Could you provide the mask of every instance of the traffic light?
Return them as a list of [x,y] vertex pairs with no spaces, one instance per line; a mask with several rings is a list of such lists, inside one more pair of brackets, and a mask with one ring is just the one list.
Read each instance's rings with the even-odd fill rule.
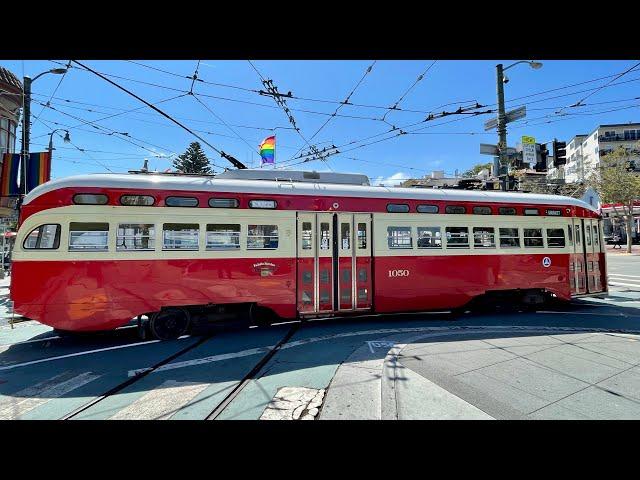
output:
[[535,166],[535,170],[539,172],[547,171],[547,166],[548,150],[545,144],[539,144],[539,156],[537,162]]
[[553,143],[554,161],[554,166],[557,167],[561,165],[566,165],[566,142],[560,142],[554,139]]

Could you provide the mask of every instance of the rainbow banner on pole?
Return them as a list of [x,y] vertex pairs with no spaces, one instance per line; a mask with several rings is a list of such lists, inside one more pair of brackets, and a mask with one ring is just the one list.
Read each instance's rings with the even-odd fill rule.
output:
[[275,164],[275,136],[270,136],[263,140],[259,147],[259,151],[262,159],[262,164]]
[[50,180],[51,166],[51,157],[50,152],[38,152],[29,154],[29,160],[27,166],[27,193],[39,185]]
[[19,170],[20,154],[5,153],[3,156],[3,161],[0,176],[0,196],[4,197],[15,196],[19,196],[20,194],[18,183]]

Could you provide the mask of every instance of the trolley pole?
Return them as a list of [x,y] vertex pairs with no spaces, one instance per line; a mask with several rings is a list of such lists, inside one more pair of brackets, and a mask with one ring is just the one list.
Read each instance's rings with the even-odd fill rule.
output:
[[506,123],[505,118],[504,82],[503,65],[501,64],[496,65],[497,81],[497,91],[498,109],[497,128],[499,139],[497,146],[498,148],[500,169],[506,166],[507,171],[502,180],[502,190],[507,192],[508,186],[509,160],[506,155],[507,141]]

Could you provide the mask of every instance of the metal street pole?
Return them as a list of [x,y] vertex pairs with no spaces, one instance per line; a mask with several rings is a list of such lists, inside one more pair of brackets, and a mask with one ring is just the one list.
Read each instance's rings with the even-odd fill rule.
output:
[[[503,65],[501,64],[496,65],[497,79],[498,114],[497,123],[497,128],[499,139],[498,144],[499,162],[501,170],[506,164],[507,168],[507,177],[508,175],[508,160],[506,156],[507,140],[506,125],[505,118],[504,83]],[[507,192],[507,182],[508,178],[504,177],[502,184],[502,190]]]
[[22,127],[23,131],[22,154],[22,158],[20,163],[20,167],[21,189],[25,195],[27,194],[26,179],[26,167],[29,155],[30,133],[30,114],[31,92],[31,87],[32,79],[28,76],[23,76],[24,94],[24,101],[23,122]]

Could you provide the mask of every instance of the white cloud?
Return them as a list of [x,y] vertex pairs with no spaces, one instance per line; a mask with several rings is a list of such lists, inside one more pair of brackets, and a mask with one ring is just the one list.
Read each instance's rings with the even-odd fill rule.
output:
[[413,177],[407,174],[402,172],[398,172],[388,177],[379,176],[372,180],[372,185],[377,185],[394,186],[398,185],[404,181]]

